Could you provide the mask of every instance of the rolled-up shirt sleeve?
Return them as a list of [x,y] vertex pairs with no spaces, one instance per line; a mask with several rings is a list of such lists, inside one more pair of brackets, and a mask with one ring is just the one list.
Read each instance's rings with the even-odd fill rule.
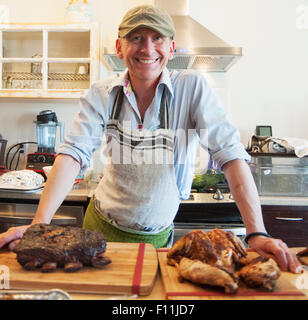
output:
[[195,89],[193,94],[192,113],[192,120],[195,122],[196,128],[200,138],[200,143],[203,148],[207,149],[212,156],[214,161],[221,167],[229,161],[237,159],[242,159],[246,161],[250,161],[250,157],[240,140],[240,136],[239,132],[231,123],[227,118],[227,112],[209,85],[204,77],[202,75],[195,77]]
[[101,93],[95,85],[90,88],[90,89],[88,94],[80,99],[80,110],[74,117],[70,130],[65,136],[63,144],[61,144],[57,152],[59,154],[64,154],[69,155],[79,162],[81,167],[80,174],[83,174],[89,165],[93,152],[100,147],[104,130],[104,126],[106,122],[106,108],[104,102],[104,97],[101,96]]

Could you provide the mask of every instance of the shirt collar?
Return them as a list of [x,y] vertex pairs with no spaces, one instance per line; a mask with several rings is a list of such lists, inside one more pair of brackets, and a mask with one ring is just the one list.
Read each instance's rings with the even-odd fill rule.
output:
[[165,67],[162,72],[159,83],[158,82],[158,87],[162,84],[164,84],[168,89],[172,97],[173,95],[173,90],[170,77],[170,74],[167,68]]
[[[110,93],[113,89],[114,88],[118,86],[123,86],[124,92],[126,95],[130,95],[132,91],[131,85],[128,78],[128,69],[126,69],[120,76],[115,78],[112,80],[108,89],[108,93]],[[169,72],[167,68],[164,68],[161,75],[159,82],[157,87],[158,87],[163,84],[167,87],[172,97],[173,95],[173,90],[172,86]]]

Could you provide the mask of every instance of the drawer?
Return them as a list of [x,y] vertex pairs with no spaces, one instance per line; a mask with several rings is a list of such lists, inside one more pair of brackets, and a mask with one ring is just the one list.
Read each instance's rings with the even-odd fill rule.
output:
[[308,207],[270,206],[262,206],[263,216],[265,226],[268,233],[273,237],[282,239],[289,247],[300,246],[308,246]]

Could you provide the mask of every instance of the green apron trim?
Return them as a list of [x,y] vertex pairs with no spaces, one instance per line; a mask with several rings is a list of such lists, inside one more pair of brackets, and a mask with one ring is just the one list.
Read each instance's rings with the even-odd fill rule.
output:
[[170,238],[173,232],[173,227],[171,226],[161,232],[157,234],[140,234],[132,232],[127,232],[119,229],[115,226],[108,222],[105,217],[100,214],[95,207],[94,203],[93,198],[91,198],[85,216],[83,223],[83,229],[98,231],[102,232],[104,234],[106,241],[113,242],[151,243],[156,248],[166,247],[170,242]]

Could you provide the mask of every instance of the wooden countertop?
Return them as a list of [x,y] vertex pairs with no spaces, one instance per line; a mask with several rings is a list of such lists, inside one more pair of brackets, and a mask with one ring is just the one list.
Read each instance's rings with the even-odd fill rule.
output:
[[[146,296],[140,296],[138,297],[134,296],[106,295],[95,294],[70,293],[72,300],[166,300],[166,295],[160,271],[159,272],[155,284],[152,291],[150,295]],[[308,300],[308,272],[306,269],[303,273],[298,275],[289,273],[286,273],[289,281],[295,286],[298,284],[303,285],[305,284],[306,289],[300,289],[305,295],[305,297],[295,297],[294,300],[299,299],[303,300]],[[247,300],[251,300],[249,299],[255,300],[255,297],[245,297],[241,299]],[[280,301],[284,298],[280,296],[277,296],[276,299]],[[208,297],[208,300],[213,300],[213,297]],[[230,300],[235,299],[230,296]],[[284,297],[288,300],[291,298]],[[306,280],[300,280],[301,278]]]
[[[70,295],[73,300],[136,300],[166,300],[166,293],[163,282],[161,273],[159,269],[155,283],[152,291],[150,295],[146,296],[138,296],[140,297],[130,296],[109,295],[93,294],[71,293]],[[304,300],[308,300],[308,266],[302,274],[295,274],[288,272],[284,272],[284,276],[288,279],[289,282],[305,294],[305,297],[299,297],[298,299]],[[291,248],[292,251],[296,253],[304,248]],[[244,299],[255,299],[255,297],[244,297]],[[275,298],[280,301],[283,297],[279,296]],[[212,300],[212,297],[208,297],[208,300]],[[235,298],[230,297],[231,300]],[[295,297],[294,300],[297,298]]]
[[[138,296],[131,294],[125,295],[121,294],[117,294],[81,293],[76,293],[68,292],[72,300],[166,300],[166,292],[163,281],[162,276],[160,269],[158,270],[153,288],[150,294],[146,296]],[[304,294],[303,296],[297,296],[291,297],[278,295],[274,296],[263,297],[254,295],[248,296],[228,296],[220,297],[206,296],[202,296],[202,300],[217,300],[224,299],[233,300],[237,299],[244,300],[271,299],[278,300],[282,300],[286,299],[291,300],[308,300],[308,266],[303,273],[299,274],[293,274],[289,272],[283,272],[283,276],[287,281],[287,282],[292,284],[293,286]],[[304,248],[291,248],[295,253],[303,249]],[[38,290],[38,288],[32,287],[27,290]],[[194,300],[198,300],[198,297],[193,297]]]
[[153,289],[150,295],[146,296],[126,295],[114,295],[96,294],[74,293],[69,293],[73,301],[74,300],[165,300],[165,291],[162,280],[160,270],[159,270],[157,275]]

